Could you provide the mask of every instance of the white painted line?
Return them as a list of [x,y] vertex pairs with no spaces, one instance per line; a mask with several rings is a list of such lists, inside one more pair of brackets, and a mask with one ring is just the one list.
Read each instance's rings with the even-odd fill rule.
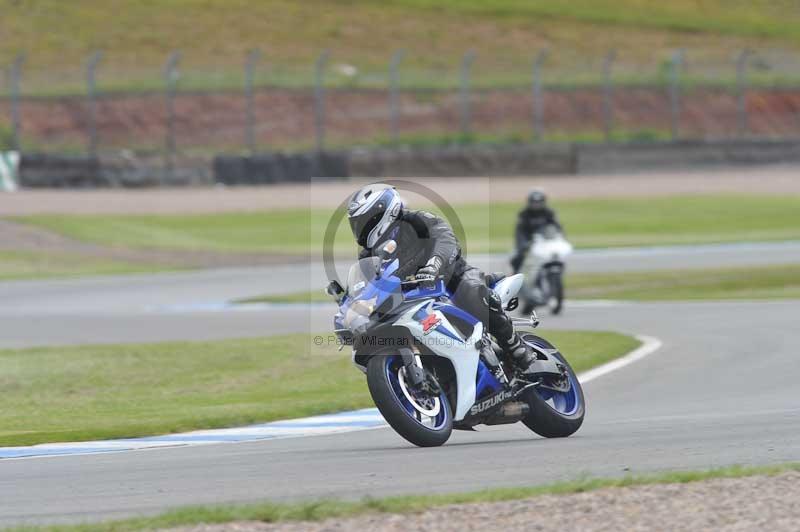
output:
[[386,422],[375,407],[360,410],[288,420],[284,420],[249,426],[223,429],[203,430],[165,435],[113,440],[59,443],[49,443],[30,446],[8,447],[0,447],[0,459],[24,459],[51,456],[86,455],[170,447],[192,446],[225,443],[248,442],[263,440],[339,433],[385,427]]
[[[65,443],[53,443],[15,447],[0,447],[0,459],[4,460],[76,455],[103,454],[114,452],[136,451],[159,448],[249,442],[271,439],[312,436],[383,428],[388,426],[376,408],[272,422],[251,426],[209,430],[201,430],[184,433],[126,439]],[[583,384],[629,365],[653,353],[663,345],[657,338],[646,336],[636,336],[642,345],[625,356],[578,375],[579,381]]]
[[646,336],[635,336],[643,344],[630,353],[622,357],[582,373],[578,375],[579,381],[584,384],[634,363],[652,354],[662,347],[663,343],[657,338]]

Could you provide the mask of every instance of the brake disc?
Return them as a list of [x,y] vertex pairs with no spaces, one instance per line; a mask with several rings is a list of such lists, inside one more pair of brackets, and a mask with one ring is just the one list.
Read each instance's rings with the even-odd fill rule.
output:
[[416,397],[412,390],[410,390],[406,383],[405,376],[405,371],[402,367],[398,373],[398,380],[402,391],[407,400],[411,403],[414,408],[422,414],[429,417],[434,417],[438,415],[441,409],[441,405],[438,397]]

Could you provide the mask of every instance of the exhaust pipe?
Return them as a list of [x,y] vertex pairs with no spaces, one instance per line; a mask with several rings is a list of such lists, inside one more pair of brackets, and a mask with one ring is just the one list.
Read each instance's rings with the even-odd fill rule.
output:
[[513,401],[503,405],[494,413],[483,422],[485,425],[493,425],[510,424],[518,422],[528,415],[530,409],[529,404],[517,401]]

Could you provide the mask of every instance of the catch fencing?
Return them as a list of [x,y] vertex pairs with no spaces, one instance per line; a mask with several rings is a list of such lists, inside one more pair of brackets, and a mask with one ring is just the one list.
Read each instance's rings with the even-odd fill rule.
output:
[[175,50],[165,55],[163,65],[146,69],[139,65],[137,76],[114,65],[113,58],[99,51],[88,56],[84,65],[59,81],[36,69],[35,58],[20,54],[5,70],[6,97],[0,104],[0,149],[25,153],[43,152],[71,157],[113,157],[133,168],[161,167],[168,180],[207,165],[217,154],[256,155],[281,151],[325,152],[363,147],[380,148],[486,144],[664,143],[692,140],[793,139],[800,137],[800,61],[787,52],[739,50],[722,57],[695,50],[664,51],[647,64],[633,64],[622,51],[612,50],[594,57],[581,57],[558,50],[532,51],[529,65],[500,65],[482,56],[479,49],[469,50],[436,70],[419,68],[401,49],[388,56],[385,68],[360,68],[326,49],[303,65],[270,65],[268,51],[253,50],[230,66],[217,70],[183,67],[187,55]]

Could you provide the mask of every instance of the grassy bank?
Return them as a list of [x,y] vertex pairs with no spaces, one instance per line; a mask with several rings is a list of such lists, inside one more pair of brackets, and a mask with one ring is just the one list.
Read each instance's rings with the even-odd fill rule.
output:
[[[800,196],[773,196],[704,195],[653,198],[589,199],[554,201],[555,206],[572,242],[579,247],[596,247],[800,239]],[[44,228],[75,239],[106,245],[137,247],[287,254],[319,253],[331,210],[286,209],[267,212],[161,216],[47,215],[22,217],[14,220]],[[512,234],[520,204],[493,203],[454,206],[466,233],[465,246],[469,252],[509,252],[512,247]],[[339,226],[336,242],[338,253],[352,256],[355,250],[346,222]]]
[[[186,0],[156,3],[148,2],[85,0],[79,3],[54,0],[32,0],[7,6],[0,58],[7,65],[19,51],[27,51],[25,91],[43,93],[80,92],[83,88],[82,66],[88,54],[99,49],[106,51],[97,76],[102,91],[162,89],[161,70],[169,50],[183,50],[181,87],[194,89],[242,86],[242,61],[247,50],[260,45],[267,47],[258,81],[287,86],[310,85],[314,57],[326,47],[333,52],[328,82],[336,84],[384,84],[389,56],[400,47],[408,52],[401,68],[407,85],[446,81],[456,87],[458,61],[468,46],[478,47],[476,78],[488,79],[490,84],[527,81],[532,54],[543,47],[553,50],[547,66],[549,77],[600,78],[600,60],[590,61],[613,47],[621,51],[615,74],[658,76],[670,49],[684,47],[705,60],[710,56],[731,79],[730,50],[746,48],[797,48],[800,44],[798,9],[766,0],[732,4],[723,0],[648,2],[633,0],[584,0],[561,3],[515,0],[394,0],[387,2],[360,0],[350,2],[271,0],[265,2]],[[341,62],[358,66],[356,76],[343,75],[335,66]]]
[[168,529],[175,527],[243,521],[252,521],[268,523],[286,521],[318,521],[331,518],[344,518],[367,514],[389,513],[394,514],[411,514],[447,505],[495,502],[526,499],[544,495],[562,495],[587,492],[607,488],[618,488],[659,484],[682,484],[722,478],[739,478],[758,475],[771,476],[800,470],[800,463],[789,463],[780,465],[753,467],[736,466],[698,471],[683,471],[605,479],[597,478],[562,482],[540,486],[509,488],[495,488],[466,493],[398,496],[383,498],[366,498],[360,501],[345,501],[332,499],[290,504],[266,502],[246,505],[188,507],[168,512],[158,516],[86,525],[26,528],[17,530],[80,532],[90,532],[110,530],[121,532],[145,530]]
[[652,300],[677,300],[774,299],[800,298],[800,265],[783,265],[779,266],[690,270],[678,270],[608,274],[589,274],[568,276],[567,289],[569,297],[579,299],[611,299],[647,301]]
[[[352,366],[348,351],[339,352],[334,342],[317,348],[311,335],[288,335],[264,338],[219,341],[37,348],[0,351],[0,387],[3,391],[4,408],[0,412],[0,445],[24,445],[47,442],[142,436],[197,429],[233,426],[372,406],[363,375]],[[627,353],[638,345],[638,340],[615,333],[558,331],[546,335],[565,352],[578,372]]]
[[69,277],[91,275],[102,275],[132,273],[148,273],[162,270],[163,268],[108,259],[96,259],[74,254],[20,251],[0,251],[0,280],[13,280],[17,279]]

